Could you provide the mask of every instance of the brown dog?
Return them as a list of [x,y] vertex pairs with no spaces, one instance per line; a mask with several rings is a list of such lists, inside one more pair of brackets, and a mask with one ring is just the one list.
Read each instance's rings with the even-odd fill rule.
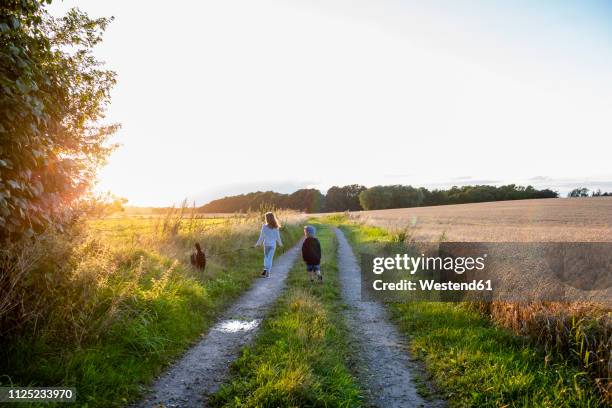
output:
[[205,254],[201,249],[199,243],[195,243],[195,245],[196,251],[191,254],[191,264],[196,268],[202,270],[204,270],[206,265],[206,258]]

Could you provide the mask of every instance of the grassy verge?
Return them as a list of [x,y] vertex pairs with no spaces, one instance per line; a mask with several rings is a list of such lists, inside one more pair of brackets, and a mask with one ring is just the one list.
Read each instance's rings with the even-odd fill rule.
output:
[[[451,406],[510,407],[593,407],[604,405],[602,398],[585,374],[561,358],[549,362],[544,352],[525,337],[519,337],[508,330],[495,325],[481,313],[462,304],[435,302],[411,302],[413,303],[390,304],[389,308],[400,329],[409,337],[411,353],[424,362],[432,380]],[[393,237],[382,228],[351,224],[345,224],[341,226],[354,246],[366,246],[372,243],[390,241]],[[342,218],[334,221],[342,223]]]
[[[87,235],[63,244],[60,237],[48,245],[49,250],[31,272],[32,276],[48,279],[43,287],[32,286],[48,303],[44,321],[4,339],[0,354],[0,383],[36,386],[73,386],[77,388],[78,403],[83,406],[121,406],[140,395],[142,383],[147,383],[204,332],[224,308],[250,285],[261,269],[261,250],[234,251],[251,246],[256,241],[260,223],[258,216],[250,222],[243,220],[177,220],[167,225],[146,220],[113,220],[93,222]],[[209,254],[209,262],[205,273],[194,271],[189,264],[189,252],[197,240]],[[302,232],[297,226],[287,225],[282,233],[286,249],[296,242]]]
[[299,261],[290,272],[287,283],[288,287],[275,306],[270,316],[265,322],[253,346],[244,348],[241,357],[233,364],[233,378],[212,398],[213,406],[258,407],[320,406],[349,407],[360,405],[360,392],[346,365],[348,355],[346,328],[342,319],[342,304],[337,273],[335,236],[330,229],[316,224],[323,251],[322,270],[325,279],[322,284],[309,282],[304,265]]

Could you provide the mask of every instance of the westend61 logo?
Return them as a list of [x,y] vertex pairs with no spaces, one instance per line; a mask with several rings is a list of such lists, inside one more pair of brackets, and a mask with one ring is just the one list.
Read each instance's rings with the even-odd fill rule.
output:
[[381,274],[387,270],[404,270],[413,275],[419,270],[440,270],[453,271],[458,274],[462,274],[467,271],[477,270],[481,271],[485,269],[485,261],[487,254],[477,257],[458,257],[426,256],[423,254],[417,257],[411,256],[407,254],[397,254],[393,257],[374,257],[372,270],[374,274]]

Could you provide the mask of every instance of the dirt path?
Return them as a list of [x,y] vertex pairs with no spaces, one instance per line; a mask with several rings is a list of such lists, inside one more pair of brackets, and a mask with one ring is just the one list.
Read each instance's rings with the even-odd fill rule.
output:
[[240,349],[253,338],[261,321],[284,287],[285,279],[299,252],[301,242],[276,259],[269,278],[257,280],[249,290],[245,293],[225,312],[219,320],[202,339],[202,340],[190,349],[153,384],[147,397],[134,406],[139,407],[205,407],[208,396],[216,391],[227,377],[230,365],[239,355]]
[[391,408],[398,407],[440,407],[446,405],[441,401],[427,401],[418,394],[413,374],[418,368],[409,358],[407,347],[402,337],[390,321],[384,307],[376,302],[361,302],[361,293],[360,267],[349,243],[341,230],[335,229],[338,242],[338,264],[343,297],[348,306],[346,313],[346,320],[358,349],[355,354],[357,361],[357,374],[367,393],[366,398],[367,402],[377,407]]

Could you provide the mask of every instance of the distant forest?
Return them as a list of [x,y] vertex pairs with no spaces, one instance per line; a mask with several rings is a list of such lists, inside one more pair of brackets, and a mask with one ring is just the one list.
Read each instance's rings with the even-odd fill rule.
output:
[[512,200],[546,198],[558,198],[558,193],[549,189],[538,190],[530,186],[525,187],[512,184],[497,187],[488,185],[465,186],[459,187],[455,186],[447,190],[439,189],[431,190],[402,185],[375,186],[370,188],[357,184],[339,187],[335,186],[330,188],[325,196],[318,189],[302,189],[290,194],[285,194],[269,191],[230,196],[214,200],[198,209],[202,212],[209,213],[223,213],[244,212],[266,208],[275,208],[292,209],[309,213],[369,210],[470,203]]

